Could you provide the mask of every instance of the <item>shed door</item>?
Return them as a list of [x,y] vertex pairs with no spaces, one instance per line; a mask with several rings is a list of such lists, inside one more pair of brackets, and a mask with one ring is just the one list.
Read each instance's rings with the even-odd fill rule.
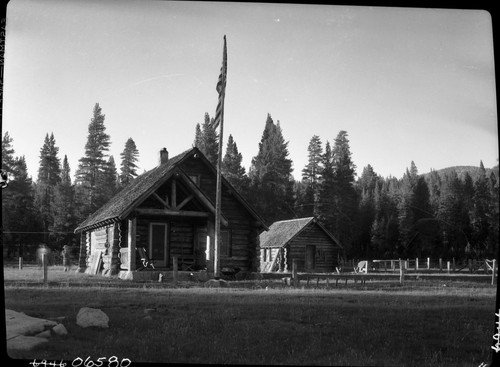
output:
[[150,223],[150,236],[149,257],[153,260],[156,267],[168,267],[168,258],[167,225],[166,223]]
[[315,267],[315,260],[316,246],[312,245],[306,245],[305,258],[305,270],[308,271],[312,271]]

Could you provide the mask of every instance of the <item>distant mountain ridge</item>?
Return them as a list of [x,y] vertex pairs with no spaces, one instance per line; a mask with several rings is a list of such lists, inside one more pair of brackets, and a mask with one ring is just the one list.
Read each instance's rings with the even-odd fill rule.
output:
[[[444,178],[446,174],[450,174],[453,171],[455,171],[460,179],[464,178],[466,171],[470,175],[473,181],[475,181],[479,174],[480,166],[454,166],[436,170],[432,170],[437,172],[440,177]],[[492,168],[485,168],[486,175],[488,178],[493,171],[495,175],[499,179],[499,167],[498,165]],[[426,178],[431,174],[429,172],[422,175]]]

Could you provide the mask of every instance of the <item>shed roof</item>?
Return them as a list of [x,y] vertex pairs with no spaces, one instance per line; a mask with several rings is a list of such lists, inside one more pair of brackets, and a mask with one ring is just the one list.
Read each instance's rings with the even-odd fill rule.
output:
[[307,227],[315,224],[334,242],[338,245],[341,246],[339,241],[320,224],[315,217],[305,217],[307,218],[302,218],[280,221],[274,223],[269,227],[269,231],[260,234],[260,247],[267,247],[265,248],[274,247],[284,247],[292,240],[298,236]]
[[[130,213],[135,208],[173,175],[178,167],[188,158],[197,155],[215,172],[214,167],[196,147],[194,147],[171,158],[165,163],[161,164],[139,176],[134,179],[130,184],[125,187],[100,208],[92,214],[75,229],[75,233],[81,231],[104,224],[125,219]],[[223,177],[223,184],[230,187],[235,196],[258,222],[262,223],[263,227],[267,229],[264,223],[260,217],[228,182]]]

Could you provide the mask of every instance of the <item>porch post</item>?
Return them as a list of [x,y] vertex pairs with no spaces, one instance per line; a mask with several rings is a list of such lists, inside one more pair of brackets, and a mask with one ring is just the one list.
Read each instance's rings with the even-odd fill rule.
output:
[[133,218],[128,220],[128,245],[129,267],[128,271],[135,271],[136,269],[136,222],[137,222],[136,218]]
[[78,267],[76,271],[77,272],[85,273],[87,266],[87,259],[88,255],[87,246],[87,239],[86,232],[82,231],[80,235],[80,250],[79,254]]

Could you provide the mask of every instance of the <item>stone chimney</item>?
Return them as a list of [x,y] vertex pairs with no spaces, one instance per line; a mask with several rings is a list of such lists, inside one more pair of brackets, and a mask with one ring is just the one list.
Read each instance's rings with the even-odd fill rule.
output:
[[159,165],[163,164],[168,162],[169,156],[168,152],[166,148],[163,148],[159,153]]

